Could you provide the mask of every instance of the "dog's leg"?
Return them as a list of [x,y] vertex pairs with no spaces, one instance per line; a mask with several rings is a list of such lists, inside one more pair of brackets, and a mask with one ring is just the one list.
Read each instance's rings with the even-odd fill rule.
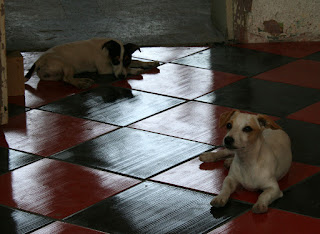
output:
[[145,70],[140,68],[129,68],[127,69],[128,73],[128,74],[133,75],[139,75],[143,73],[144,71],[145,73]]
[[74,71],[72,67],[67,65],[64,65],[63,70],[64,75],[63,76],[63,81],[72,85],[80,89],[86,89],[90,87],[91,87],[94,82],[94,80],[87,78],[74,78]]
[[136,60],[132,60],[130,66],[130,67],[137,68],[142,68],[146,69],[156,67],[160,65],[161,64],[157,61],[149,62],[147,62]]
[[230,196],[236,189],[239,183],[233,178],[231,176],[227,176],[224,181],[223,184],[221,192],[215,197],[213,199],[210,204],[215,207],[224,207],[227,202]]
[[269,187],[263,190],[263,191],[258,198],[257,202],[254,204],[253,209],[252,209],[254,213],[264,213],[268,211],[268,205],[272,203],[275,200],[283,196],[283,194],[279,187],[278,183],[275,180],[272,185],[272,186]]
[[206,152],[200,155],[199,158],[201,161],[206,162],[213,162],[221,160],[226,158],[231,157],[235,154],[234,153],[227,149],[223,149],[223,150],[208,152]]

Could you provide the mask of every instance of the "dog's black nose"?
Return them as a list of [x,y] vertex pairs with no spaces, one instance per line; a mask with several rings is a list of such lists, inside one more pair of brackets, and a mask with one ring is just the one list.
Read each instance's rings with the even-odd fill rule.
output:
[[126,76],[122,74],[120,74],[119,76],[118,74],[118,79],[120,79],[121,80],[126,78]]
[[233,145],[234,141],[234,138],[230,136],[228,136],[224,138],[224,144],[227,146],[229,146]]

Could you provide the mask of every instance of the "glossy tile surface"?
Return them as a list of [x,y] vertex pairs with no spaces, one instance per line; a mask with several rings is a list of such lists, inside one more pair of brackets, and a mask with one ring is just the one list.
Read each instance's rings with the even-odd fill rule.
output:
[[[276,82],[272,82],[258,79],[247,78],[239,81],[197,99],[197,100],[223,106],[227,106],[233,108],[245,110],[258,113],[262,113],[274,116],[283,117],[299,110],[320,100],[320,90],[302,87],[286,84]],[[304,97],[302,98],[296,98],[298,94]]]
[[14,117],[10,119],[9,124],[1,126],[1,128],[4,133],[4,137],[0,138],[0,146],[6,147],[7,146],[13,149],[24,151],[26,152],[43,156],[47,156],[66,149],[75,145],[96,137],[112,130],[116,129],[116,127],[105,124],[58,114],[37,110],[32,110]]
[[0,224],[1,232],[4,233],[28,233],[32,231],[37,229],[42,226],[48,224],[53,221],[48,218],[29,213],[22,211],[9,208],[0,205]]
[[43,158],[41,157],[26,153],[13,150],[6,148],[0,147],[0,174],[3,173],[13,170],[26,165],[35,161],[36,161]]
[[181,58],[198,52],[204,50],[208,49],[208,47],[141,47],[141,52],[137,51],[132,55],[136,58],[138,58],[149,59],[157,61],[166,62],[170,62],[179,58]]
[[247,76],[252,76],[266,71],[293,61],[295,60],[292,58],[286,57],[273,54],[255,51],[242,48],[233,47],[225,46],[219,46],[203,51],[187,57],[173,61],[176,63],[203,68],[230,73]]
[[254,77],[255,78],[259,79],[285,83],[306,87],[317,89],[320,89],[320,81],[319,77],[320,71],[320,62],[316,61],[306,60],[298,60],[291,63],[284,65],[272,70],[265,72]]
[[[31,79],[25,83],[25,96],[17,96],[9,98],[9,103],[17,104],[17,105],[29,107],[33,108],[38,107],[59,99],[69,96],[73,94],[82,92],[83,91],[61,81],[40,81],[40,80],[36,73],[34,73]],[[33,52],[31,53],[21,53],[24,58],[24,62],[25,74],[26,74],[28,70],[32,67],[33,63],[39,58],[42,52]]]
[[320,125],[320,102],[316,102],[318,103],[313,104],[302,109],[294,113],[289,115],[287,118],[292,119],[308,122]]
[[87,227],[107,232],[116,233],[201,233],[209,230],[223,222],[245,211],[248,207],[247,205],[235,202],[224,208],[223,213],[221,210],[211,213],[207,204],[210,202],[211,196],[192,191],[161,184],[146,182],[125,191],[67,219],[66,221],[76,224],[81,224],[86,223]]
[[99,234],[104,233],[98,231],[86,228],[83,227],[70,224],[57,221],[33,232],[31,233],[34,234],[44,234],[53,233],[58,234],[67,233],[86,234]]
[[208,234],[221,234],[225,233],[236,234],[252,234],[259,233],[263,234],[276,233],[286,233],[297,234],[304,233],[308,230],[318,230],[320,227],[320,223],[317,219],[305,216],[287,212],[274,209],[270,209],[267,214],[263,214],[257,215],[251,212],[248,212],[241,216],[213,230]]
[[138,122],[129,126],[136,128],[168,135],[191,140],[220,146],[225,133],[223,130],[218,128],[218,121],[220,114],[229,110],[229,108],[207,104],[208,103],[188,102],[177,107]]
[[[282,43],[278,45],[266,44],[259,48],[254,45],[235,46],[193,47],[167,47],[143,48],[141,53],[137,51],[134,55],[145,61],[159,60],[161,65],[125,80],[116,80],[113,75],[98,75],[94,73],[84,73],[76,76],[93,78],[96,83],[91,89],[79,91],[61,82],[41,83],[35,74],[26,85],[26,96],[9,97],[9,123],[0,127],[0,230],[5,233],[206,233],[319,233],[319,186],[320,160],[319,142],[320,90],[318,86],[319,50],[317,43],[302,43],[300,47],[293,43]],[[260,193],[238,188],[225,208],[211,208],[210,201],[220,191],[222,183],[228,172],[223,166],[223,162],[201,163],[197,156],[220,145],[227,129],[218,127],[219,115],[236,107],[243,112],[267,114],[285,130],[291,138],[293,153],[293,162],[290,171],[279,183],[285,195],[272,204],[267,214],[257,215],[250,212]],[[31,67],[39,53],[24,54],[25,69]]]
[[[223,161],[211,163],[203,163],[197,158],[178,166],[152,178],[152,180],[175,185],[187,188],[190,188],[201,191],[215,194],[219,194],[221,190],[223,181],[228,174],[228,170],[223,165]],[[317,167],[299,163],[293,162],[291,168],[286,176],[278,182],[281,190],[284,190],[297,183],[319,172],[320,172],[320,167]],[[231,196],[231,198],[252,203],[256,202],[260,192],[249,191],[239,187]]]
[[320,51],[315,53],[314,53],[304,58],[306,59],[318,61],[320,61]]
[[244,78],[244,76],[242,76],[226,73],[191,67],[174,64],[166,64],[157,68],[160,70],[158,74],[143,74],[141,79],[130,79],[113,83],[113,85],[136,90],[140,90],[160,94],[176,97],[187,99],[193,99],[203,95]]
[[67,163],[48,159],[44,159],[14,171],[0,176],[0,183],[2,186],[2,191],[0,195],[0,204],[14,207],[54,218],[63,218],[83,209],[119,192],[138,183],[140,181],[113,174]]
[[212,148],[211,146],[199,143],[187,141],[170,137],[138,130],[126,128],[121,129],[110,133],[53,156],[55,158],[87,166],[109,170],[119,173],[133,176],[145,179],[168,168],[186,160],[196,156],[203,152]]
[[234,45],[237,47],[251,49],[281,55],[297,58],[301,58],[309,55],[319,51],[320,46],[320,42],[288,42],[284,43],[278,42],[280,43],[258,43],[246,44],[242,44]]
[[304,163],[314,165],[320,166],[320,148],[316,146],[319,144],[318,137],[320,129],[320,125],[311,123],[288,119],[283,119],[278,122],[283,129],[287,132],[291,139],[291,142],[293,154],[293,160]]
[[319,199],[320,195],[320,191],[318,188],[320,181],[320,173],[317,174],[309,178],[303,183],[297,185],[285,191],[283,198],[276,201],[271,206],[280,209],[284,209],[293,212],[317,218],[319,221],[320,215],[319,210],[320,204]]
[[159,112],[183,102],[182,100],[136,91],[114,87],[104,86],[80,94],[71,96],[62,100],[44,106],[40,109],[55,112],[66,115],[71,115],[78,118],[84,118],[97,121],[124,126]]

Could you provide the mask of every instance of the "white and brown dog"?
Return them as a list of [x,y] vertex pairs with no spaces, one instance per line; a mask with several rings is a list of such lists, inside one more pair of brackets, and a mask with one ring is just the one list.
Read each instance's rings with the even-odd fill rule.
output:
[[137,45],[130,43],[123,45],[120,41],[106,38],[94,38],[89,40],[79,41],[65,44],[54,47],[46,51],[34,64],[26,75],[26,82],[31,76],[35,70],[41,80],[62,80],[81,89],[89,88],[94,82],[92,79],[84,78],[74,78],[74,74],[85,72],[97,72],[100,74],[113,74],[120,79],[125,78],[128,74],[137,75],[142,73],[144,69],[158,66],[160,62],[144,62],[136,60],[132,60],[132,55],[135,51],[140,49]]
[[290,138],[275,122],[265,115],[256,115],[241,113],[238,111],[232,111],[221,114],[219,122],[219,127],[226,127],[228,131],[223,141],[223,145],[225,149],[215,152],[207,152],[200,155],[200,160],[204,162],[214,162],[230,156],[232,161],[228,161],[230,168],[228,175],[224,180],[221,192],[211,201],[211,205],[215,207],[223,207],[227,202],[230,196],[236,189],[239,184],[249,190],[263,190],[253,208],[253,212],[258,213],[263,213],[268,211],[268,205],[275,200],[283,196],[277,181],[283,177],[288,171],[291,165],[292,160],[291,145]]

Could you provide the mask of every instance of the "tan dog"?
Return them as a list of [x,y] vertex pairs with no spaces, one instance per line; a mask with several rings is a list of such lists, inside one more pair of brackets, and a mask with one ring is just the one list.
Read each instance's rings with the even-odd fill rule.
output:
[[224,207],[230,196],[236,189],[239,184],[249,190],[263,190],[253,208],[253,212],[258,213],[263,213],[268,211],[268,205],[277,199],[283,196],[277,181],[283,177],[288,171],[291,165],[292,160],[291,145],[288,135],[275,123],[271,119],[264,115],[256,115],[241,113],[237,110],[224,113],[220,116],[219,127],[225,127],[229,130],[224,138],[223,142],[225,149],[217,152],[207,152],[199,156],[202,162],[212,162],[220,160],[229,156],[234,156],[230,166],[229,172],[223,183],[221,192],[211,201],[211,205],[215,207]]

